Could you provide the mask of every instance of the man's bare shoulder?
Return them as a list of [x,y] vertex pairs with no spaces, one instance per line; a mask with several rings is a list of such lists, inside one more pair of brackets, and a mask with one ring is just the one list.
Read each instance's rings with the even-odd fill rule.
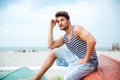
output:
[[75,33],[79,33],[80,34],[84,29],[85,28],[81,25],[75,25],[74,27],[74,31]]
[[81,25],[74,25],[74,29],[76,30],[80,30],[85,28]]

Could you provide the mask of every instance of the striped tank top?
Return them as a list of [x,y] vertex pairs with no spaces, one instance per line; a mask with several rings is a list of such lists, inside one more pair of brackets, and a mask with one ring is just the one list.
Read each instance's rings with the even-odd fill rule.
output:
[[[72,30],[71,39],[69,42],[67,36],[65,33],[64,38],[64,42],[70,51],[76,55],[77,57],[78,55],[79,60],[81,58],[85,58],[87,50],[87,46],[86,42],[80,39],[76,38],[73,31],[74,27],[72,27]],[[95,50],[94,49],[93,55],[91,57],[89,62],[93,63],[97,68],[98,62],[98,60],[97,55]]]

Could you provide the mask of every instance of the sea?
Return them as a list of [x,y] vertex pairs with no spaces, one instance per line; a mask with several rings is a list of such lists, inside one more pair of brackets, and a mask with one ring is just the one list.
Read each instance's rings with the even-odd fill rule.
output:
[[[44,51],[48,51],[50,50],[46,47],[0,47],[0,52],[35,52]],[[97,46],[96,51],[111,51],[113,49],[110,47],[98,47]],[[63,50],[64,50],[64,49],[63,48]]]
[[35,52],[44,51],[48,51],[50,50],[46,47],[0,47],[0,52]]

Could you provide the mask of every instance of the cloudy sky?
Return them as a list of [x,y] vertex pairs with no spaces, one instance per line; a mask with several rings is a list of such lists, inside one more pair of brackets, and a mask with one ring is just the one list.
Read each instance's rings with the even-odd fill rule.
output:
[[[48,30],[51,18],[54,18],[54,15],[56,11],[63,10],[67,11],[70,15],[71,23],[74,24],[78,24],[83,26],[92,34],[93,34],[97,41],[97,47],[111,47],[112,45],[112,43],[120,43],[120,0],[0,0],[0,47],[8,47],[12,46],[13,47],[18,46],[28,47],[26,46],[33,47],[39,47],[37,46],[44,47],[42,46],[46,47],[47,45],[47,40]],[[64,32],[59,30],[57,26],[56,27],[54,33],[55,39],[59,37],[60,35],[64,34]]]

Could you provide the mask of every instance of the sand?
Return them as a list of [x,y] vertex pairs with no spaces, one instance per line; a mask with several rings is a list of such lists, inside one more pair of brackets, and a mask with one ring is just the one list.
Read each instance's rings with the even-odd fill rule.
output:
[[[17,67],[24,66],[39,67],[41,64],[42,66],[43,61],[48,57],[46,56],[50,53],[47,51],[41,51],[39,52],[24,52],[26,53],[18,52],[4,52],[0,53],[0,67]],[[120,51],[100,51],[96,53],[98,54],[98,57],[101,53],[102,54],[112,57],[110,58],[118,59],[116,60],[120,61]],[[54,62],[54,67],[56,65]]]
[[47,57],[48,53],[49,52],[29,52],[31,53],[26,52],[26,53],[15,52],[13,53],[0,53],[0,67],[4,67],[19,66],[40,66],[43,62],[46,57]]
[[[27,67],[35,71],[35,72],[39,72],[38,71],[49,53],[50,52],[44,51],[45,52],[41,51],[43,52],[29,52],[31,53],[27,52],[26,53],[16,52],[0,53],[0,74],[2,74],[6,72],[12,71],[25,66],[26,67]],[[64,75],[66,71],[66,67],[60,67],[56,66],[55,62],[52,67],[45,73],[45,76],[49,79],[56,77],[56,76],[63,77],[63,75]]]
[[[40,67],[43,63],[49,53],[48,51],[42,51],[40,52],[24,52],[26,53],[18,52],[9,52],[3,53],[5,52],[0,53],[0,73],[7,71],[14,70],[15,70],[21,67],[25,66],[31,68],[31,69],[36,71],[36,72],[38,71]],[[55,62],[52,67],[47,71],[45,75],[49,78],[52,78],[56,76],[63,76],[65,74],[66,70],[66,68],[64,67],[60,67],[56,66]],[[99,57],[100,54],[103,54],[115,59],[118,59],[116,60],[120,61],[120,52],[118,51],[109,51],[105,52],[107,51],[102,52],[104,51],[101,51],[97,52]]]

